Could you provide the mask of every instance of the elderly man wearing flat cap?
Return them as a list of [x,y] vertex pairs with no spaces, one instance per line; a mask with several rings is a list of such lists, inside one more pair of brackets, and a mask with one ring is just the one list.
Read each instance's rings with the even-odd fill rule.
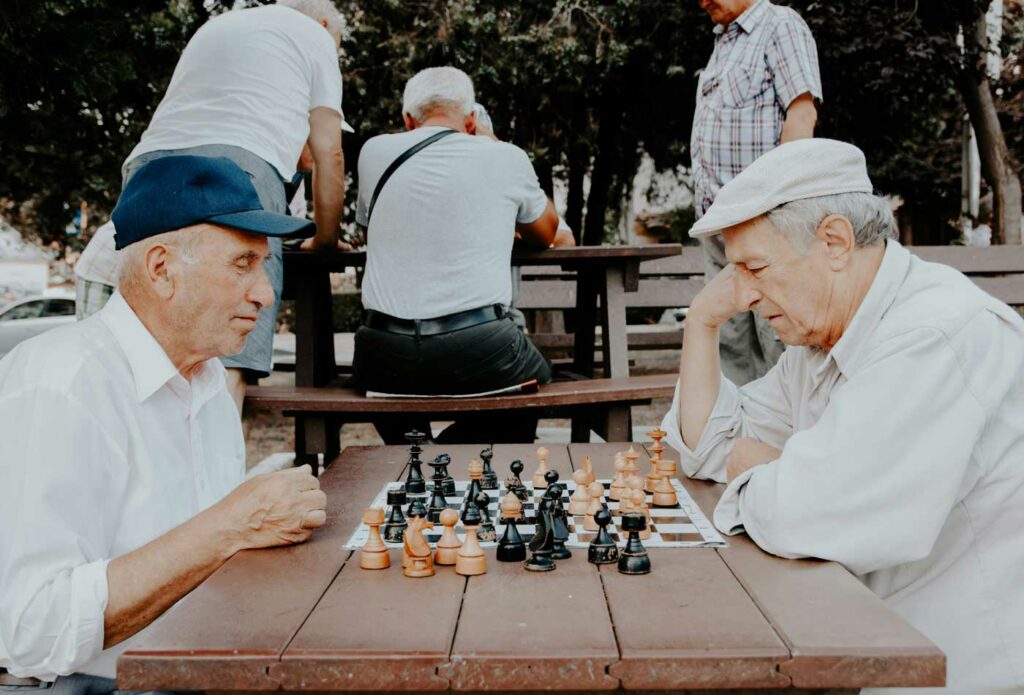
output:
[[[729,265],[694,299],[686,322],[677,395],[663,423],[688,475],[728,483],[714,514],[715,525],[730,535],[744,531],[763,549],[786,558],[814,557],[840,562],[947,653],[948,693],[1024,693],[1024,320],[950,267],[921,261],[898,244],[888,202],[873,195],[862,151],[845,143],[820,139],[784,144],[761,157],[724,187],[691,236],[723,235]],[[779,362],[762,378],[739,388],[720,374],[718,328],[735,314],[751,310],[769,321],[788,347]]]
[[119,289],[100,312],[81,322],[22,343],[0,362],[0,473],[5,497],[0,507],[0,662],[5,679],[55,681],[54,693],[91,694],[114,691],[115,661],[124,640],[146,627],[239,550],[302,542],[325,521],[325,497],[307,466],[245,480],[245,450],[238,413],[225,384],[225,368],[216,357],[240,352],[260,313],[275,300],[264,266],[270,237],[313,235],[314,223],[263,210],[249,176],[228,158],[176,156],[158,159],[142,167],[125,188],[114,211],[118,247],[124,249]]

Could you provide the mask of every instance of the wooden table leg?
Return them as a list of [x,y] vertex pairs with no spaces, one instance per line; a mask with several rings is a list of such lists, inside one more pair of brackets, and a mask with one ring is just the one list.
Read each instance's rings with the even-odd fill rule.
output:
[[334,377],[335,363],[333,336],[333,312],[329,273],[325,271],[309,270],[295,279],[296,386],[324,386]]
[[[601,291],[602,350],[605,376],[613,378],[629,377],[628,344],[626,322],[626,275],[622,266],[608,266],[605,271]],[[609,406],[605,412],[605,417],[599,433],[607,442],[631,441],[631,410],[629,406]]]
[[[603,271],[589,271],[581,267],[577,272],[576,306],[574,319],[575,325],[573,348],[573,372],[592,379],[594,373],[597,303],[601,291],[601,285],[604,281]],[[581,410],[571,418],[571,441],[576,442],[589,442],[593,418],[590,410]]]

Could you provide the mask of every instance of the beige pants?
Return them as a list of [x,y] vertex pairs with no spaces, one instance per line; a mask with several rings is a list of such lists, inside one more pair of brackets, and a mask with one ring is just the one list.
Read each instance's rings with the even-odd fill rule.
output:
[[[750,312],[745,312],[736,316],[720,328],[720,357],[722,373],[737,385],[742,385],[759,378],[769,371],[783,353],[785,347],[767,321]],[[702,241],[704,251],[706,280],[710,280],[728,263],[725,256],[722,236],[716,235]]]

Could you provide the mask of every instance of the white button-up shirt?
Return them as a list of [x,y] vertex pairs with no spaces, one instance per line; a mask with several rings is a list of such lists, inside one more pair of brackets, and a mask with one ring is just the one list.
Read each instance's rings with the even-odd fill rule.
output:
[[225,387],[224,369],[217,359],[204,363],[190,382],[185,380],[121,295],[116,292],[103,310],[85,321],[46,333],[19,346],[0,362],[0,473],[4,493],[0,509],[0,664],[16,675],[49,679],[74,672],[115,677],[115,660],[124,645],[103,651],[108,562],[157,538],[222,498],[245,478],[244,445],[237,410]]
[[694,451],[683,445],[678,423],[679,390],[663,424],[688,476],[726,481],[726,458],[736,437],[752,437],[782,450],[780,459],[752,468],[728,485],[714,513],[714,523],[726,534],[745,532],[763,549],[786,558],[815,557],[840,562],[947,654],[947,693],[1024,693],[1024,320],[950,267],[922,261],[891,240],[876,278],[844,335],[830,352],[792,346],[766,376],[739,389],[723,377],[718,399]]

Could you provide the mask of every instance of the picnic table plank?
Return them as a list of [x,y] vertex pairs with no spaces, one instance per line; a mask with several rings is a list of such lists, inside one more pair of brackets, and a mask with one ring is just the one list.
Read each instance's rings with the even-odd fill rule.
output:
[[[526,571],[519,563],[499,563],[493,549],[487,549],[487,574],[469,578],[450,663],[443,671],[454,690],[487,691],[495,690],[552,689],[600,690],[617,688],[620,681],[607,675],[606,668],[618,658],[613,629],[597,568],[585,561],[585,549],[573,549],[573,559],[562,562],[554,572],[537,574]],[[508,474],[511,461],[518,458],[524,462],[523,480],[529,482],[538,465],[536,452],[540,444],[495,444],[493,466],[502,481]],[[549,466],[565,480],[571,477],[572,467],[566,446],[549,444]]]
[[[635,577],[620,574],[614,565],[602,566],[600,573],[616,630],[621,658],[609,671],[628,689],[664,689],[786,687],[790,679],[778,672],[778,665],[789,660],[789,651],[714,549],[663,549],[649,549],[653,569],[651,574]],[[583,458],[589,454],[596,475],[600,479],[614,476],[613,455],[627,444],[570,444],[569,449],[574,466],[580,466]],[[641,456],[636,462],[645,477],[650,459],[643,447],[635,445]]]
[[[405,577],[401,569],[401,551],[394,548],[391,552],[392,567],[382,571],[362,570],[358,564],[358,551],[354,551],[322,598],[282,655],[280,663],[272,665],[270,674],[285,690],[437,690],[447,688],[447,682],[436,675],[437,668],[447,662],[463,592],[464,578],[440,569],[435,577],[413,580]],[[329,499],[329,508],[342,507],[348,514],[344,532],[336,541],[337,552],[348,554],[342,547],[359,524],[366,507],[387,480],[401,479],[408,456],[408,446],[360,448],[357,454],[401,463],[384,474],[379,471],[370,490],[347,490],[336,499]],[[479,454],[478,445],[424,445],[421,458],[425,463],[444,451],[452,457],[451,473],[458,479],[458,464]],[[343,456],[330,470],[348,465]],[[424,464],[424,476],[428,481],[433,471]]]
[[890,609],[883,601],[838,564],[814,560],[789,560],[772,556],[759,549],[746,535],[728,537],[729,547],[718,552],[790,649],[791,661],[780,666],[781,672],[791,677],[795,686],[838,687],[908,687],[941,686],[945,684],[945,655],[919,632]]
[[[274,690],[280,686],[269,672],[347,559],[349,553],[340,549],[363,512],[357,505],[330,503],[337,500],[370,499],[380,486],[382,476],[397,478],[406,460],[397,449],[349,447],[321,478],[321,485],[328,497],[328,522],[305,544],[283,548],[245,551],[237,554],[178,604],[143,637],[133,642],[119,659],[117,671],[119,690],[190,690],[202,682],[205,689],[232,690]],[[267,607],[272,607],[274,620],[267,620]]]

